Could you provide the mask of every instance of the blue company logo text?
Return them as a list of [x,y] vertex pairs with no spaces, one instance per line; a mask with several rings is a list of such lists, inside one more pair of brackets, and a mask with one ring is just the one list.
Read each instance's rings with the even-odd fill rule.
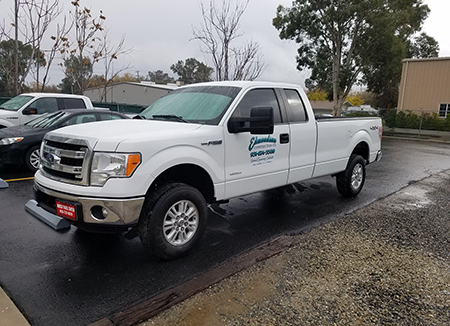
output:
[[250,139],[250,143],[248,149],[249,151],[253,150],[254,146],[258,144],[265,143],[276,143],[276,139],[271,137],[269,134],[267,137],[260,138],[258,137],[253,137]]

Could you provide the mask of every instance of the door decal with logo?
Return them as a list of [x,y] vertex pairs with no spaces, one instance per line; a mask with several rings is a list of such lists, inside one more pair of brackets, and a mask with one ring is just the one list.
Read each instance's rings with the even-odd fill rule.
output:
[[250,155],[250,161],[253,166],[271,163],[275,156],[276,146],[277,140],[269,135],[265,137],[252,137],[249,144],[248,148]]

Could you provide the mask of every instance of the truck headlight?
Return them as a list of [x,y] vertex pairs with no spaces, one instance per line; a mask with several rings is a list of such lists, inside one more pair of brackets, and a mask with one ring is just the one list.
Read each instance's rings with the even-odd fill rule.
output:
[[13,137],[11,138],[4,138],[0,139],[0,145],[8,145],[13,144],[19,142],[25,138],[23,137]]
[[103,186],[109,178],[117,178],[130,177],[141,161],[141,157],[140,154],[112,153],[100,152],[96,152],[93,158],[91,172],[91,186]]

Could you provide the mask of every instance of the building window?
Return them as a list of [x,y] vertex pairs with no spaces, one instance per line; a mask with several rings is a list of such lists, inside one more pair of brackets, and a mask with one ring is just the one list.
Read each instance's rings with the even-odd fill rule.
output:
[[450,116],[450,104],[440,104],[439,111],[439,116],[442,117],[446,117],[448,113]]

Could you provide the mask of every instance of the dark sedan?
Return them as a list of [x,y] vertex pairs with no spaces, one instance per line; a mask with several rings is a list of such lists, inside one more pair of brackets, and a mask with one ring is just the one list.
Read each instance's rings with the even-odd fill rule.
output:
[[70,109],[68,110],[62,110],[44,115],[30,121],[24,125],[0,129],[0,164],[6,164],[25,165],[29,170],[36,171],[39,167],[39,155],[40,145],[45,134],[52,130],[71,125],[90,122],[111,120],[124,119],[130,118],[124,114],[101,109]]

